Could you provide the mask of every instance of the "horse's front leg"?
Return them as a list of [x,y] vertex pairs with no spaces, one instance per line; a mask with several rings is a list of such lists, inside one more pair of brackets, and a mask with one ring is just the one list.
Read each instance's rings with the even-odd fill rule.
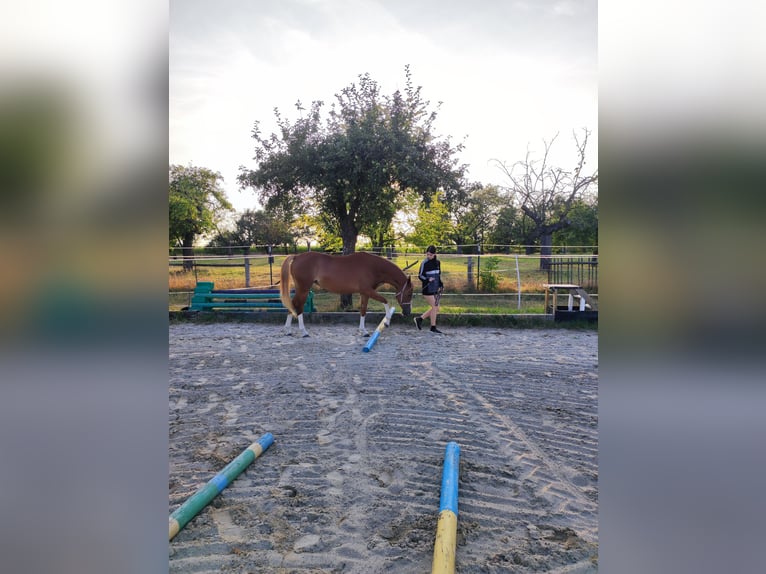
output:
[[371,298],[384,304],[385,308],[385,325],[386,327],[390,326],[390,320],[392,316],[395,311],[395,307],[388,304],[387,299],[378,293],[374,290],[372,290],[366,294],[365,303],[365,311],[366,309],[366,303],[369,298]]
[[364,294],[360,294],[360,313],[359,334],[365,337],[369,337],[369,333],[366,329],[365,324],[365,320],[367,308],[369,297]]
[[395,306],[391,305],[390,305],[386,302],[385,304],[384,302],[385,312],[385,323],[386,327],[390,326],[391,317],[392,317],[395,311]]

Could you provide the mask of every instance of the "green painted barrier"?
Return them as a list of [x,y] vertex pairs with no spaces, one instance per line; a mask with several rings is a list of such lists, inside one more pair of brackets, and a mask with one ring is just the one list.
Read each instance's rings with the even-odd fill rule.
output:
[[[189,309],[191,311],[197,311],[217,309],[251,309],[271,311],[288,311],[281,303],[279,289],[246,289],[214,290],[214,282],[198,282],[193,295]],[[314,293],[310,290],[304,308],[304,313],[316,312],[313,299]]]
[[179,531],[240,474],[274,442],[272,433],[266,433],[257,441],[253,443],[232,461],[227,466],[172,513],[169,518],[169,540],[173,539]]

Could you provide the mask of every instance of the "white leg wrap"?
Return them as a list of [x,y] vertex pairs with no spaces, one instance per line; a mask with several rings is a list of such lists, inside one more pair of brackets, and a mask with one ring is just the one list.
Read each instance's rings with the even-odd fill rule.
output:
[[387,303],[385,303],[385,324],[386,326],[390,326],[390,321],[393,314],[395,310],[395,306],[391,306]]
[[360,315],[359,332],[362,336],[366,336],[369,334],[368,333],[365,326],[365,318],[367,317]]
[[291,313],[288,312],[286,321],[284,326],[283,329],[284,334],[289,335],[290,335],[291,328],[292,322],[293,317]]
[[305,328],[303,318],[303,314],[299,314],[298,317],[299,330],[301,331],[303,337],[308,337],[309,335],[306,329]]

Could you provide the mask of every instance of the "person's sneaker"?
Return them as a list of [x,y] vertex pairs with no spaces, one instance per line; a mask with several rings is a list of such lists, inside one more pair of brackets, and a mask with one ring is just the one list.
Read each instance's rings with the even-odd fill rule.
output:
[[434,326],[431,326],[429,331],[433,333],[444,334]]
[[419,331],[420,330],[422,329],[422,325],[423,319],[420,317],[416,317],[415,316],[414,321]]

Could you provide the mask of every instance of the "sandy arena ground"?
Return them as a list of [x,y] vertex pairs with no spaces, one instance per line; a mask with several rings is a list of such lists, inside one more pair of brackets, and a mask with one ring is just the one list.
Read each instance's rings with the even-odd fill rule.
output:
[[170,323],[170,390],[169,513],[266,431],[274,434],[274,444],[200,513],[169,544],[170,572],[304,573],[423,573],[431,571],[445,445],[451,440],[460,444],[459,509],[456,566],[459,574],[514,572],[586,573],[598,571],[598,503],[597,332],[591,330],[444,327],[446,335],[434,335],[396,318],[369,353],[362,352],[365,341],[351,324],[307,325],[311,338],[280,335],[280,325],[253,323]]

